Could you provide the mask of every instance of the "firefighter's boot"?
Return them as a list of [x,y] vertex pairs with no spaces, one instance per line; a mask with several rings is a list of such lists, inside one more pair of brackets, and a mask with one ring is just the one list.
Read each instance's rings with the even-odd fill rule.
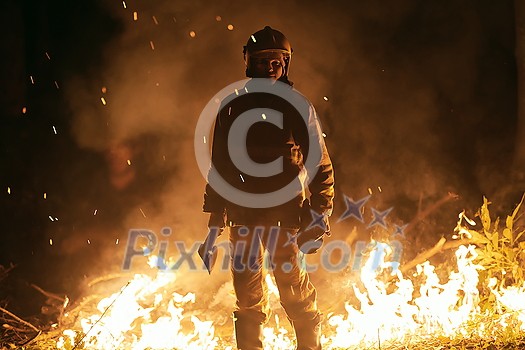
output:
[[296,336],[297,342],[297,350],[321,350],[322,348],[320,343],[321,331],[321,315],[318,314],[314,319],[308,320],[294,321],[292,322]]
[[263,327],[262,323],[257,320],[253,318],[243,314],[237,311],[233,313],[236,341],[238,350],[263,350],[262,337],[262,331]]

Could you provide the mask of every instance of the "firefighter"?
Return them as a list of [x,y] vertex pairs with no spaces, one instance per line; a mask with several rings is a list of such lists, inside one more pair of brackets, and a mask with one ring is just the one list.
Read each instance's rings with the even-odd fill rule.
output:
[[[313,106],[308,102],[307,122],[290,104],[272,94],[258,93],[245,93],[222,104],[216,119],[213,136],[211,169],[235,189],[254,195],[254,202],[259,201],[257,195],[274,193],[289,183],[294,195],[284,202],[271,206],[242,204],[234,198],[226,198],[218,193],[208,174],[203,210],[210,214],[208,227],[222,230],[229,226],[229,238],[231,246],[231,270],[236,299],[236,309],[233,315],[237,348],[243,350],[262,350],[262,328],[270,316],[266,283],[264,279],[266,268],[272,270],[279,292],[281,304],[295,331],[298,350],[321,349],[320,340],[321,313],[318,309],[316,291],[300,261],[303,255],[317,252],[321,245],[325,234],[330,234],[328,219],[332,211],[334,192],[334,175],[332,165]],[[244,57],[247,77],[264,79],[249,79],[245,89],[250,92],[250,82],[263,80],[271,84],[278,81],[285,84],[294,94],[302,96],[294,90],[288,77],[292,55],[292,48],[288,40],[281,32],[268,26],[250,36],[244,49]],[[279,127],[267,122],[253,123],[246,134],[246,152],[252,161],[259,164],[267,164],[277,159],[282,161],[282,172],[268,176],[257,176],[238,169],[229,142],[230,130],[236,121],[254,108],[266,108],[279,111],[283,116],[283,124]],[[314,171],[305,172],[306,155],[314,149],[319,149],[319,156],[314,166]],[[262,260],[266,251],[269,257],[267,264]]]

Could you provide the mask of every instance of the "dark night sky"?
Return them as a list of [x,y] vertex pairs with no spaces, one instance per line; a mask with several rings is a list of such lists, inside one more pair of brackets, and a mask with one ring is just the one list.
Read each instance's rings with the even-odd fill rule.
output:
[[[512,1],[293,1],[280,2],[210,1],[120,1],[29,1],[5,0],[0,7],[2,31],[0,187],[1,223],[0,264],[17,263],[7,293],[19,294],[25,282],[33,282],[51,290],[70,293],[85,275],[94,276],[108,267],[119,266],[123,247],[115,244],[116,239],[124,241],[130,228],[145,227],[157,232],[164,226],[173,227],[178,239],[202,239],[206,218],[201,212],[203,183],[193,157],[193,132],[199,113],[212,95],[227,84],[244,78],[242,47],[250,34],[268,24],[286,33],[294,48],[290,75],[296,87],[312,101],[320,115],[336,170],[337,189],[336,216],[344,210],[343,195],[359,199],[373,189],[376,208],[392,208],[396,219],[407,222],[415,215],[419,202],[429,206],[451,190],[462,198],[439,209],[439,216],[429,221],[436,225],[422,241],[434,242],[435,237],[454,227],[456,214],[463,209],[474,213],[485,195],[496,199],[507,185],[516,121],[516,72],[514,56],[514,17]],[[349,225],[342,224],[337,233],[344,235]]]

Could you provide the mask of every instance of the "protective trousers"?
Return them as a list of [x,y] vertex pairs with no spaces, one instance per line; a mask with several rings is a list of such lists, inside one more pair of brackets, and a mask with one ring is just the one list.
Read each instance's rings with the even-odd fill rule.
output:
[[280,301],[296,333],[298,350],[320,350],[320,328],[321,318],[317,306],[317,296],[316,291],[305,269],[301,268],[298,258],[298,247],[292,237],[296,234],[296,230],[277,227],[261,227],[233,226],[230,231],[230,242],[232,247],[231,266],[234,288],[237,300],[236,305],[237,309],[234,313],[235,331],[238,350],[262,350],[262,326],[269,320],[270,312],[268,298],[268,292],[263,265],[264,250],[268,251],[268,261],[264,264],[273,271],[280,297]]

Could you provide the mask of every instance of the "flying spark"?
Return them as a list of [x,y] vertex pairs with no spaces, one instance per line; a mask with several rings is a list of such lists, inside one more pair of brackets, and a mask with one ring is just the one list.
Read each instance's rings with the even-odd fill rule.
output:
[[54,81],[54,83],[57,89],[59,89],[59,86],[57,81]]
[[326,101],[328,101],[329,100],[327,96],[325,96],[322,98]]
[[90,239],[87,239],[87,244],[91,245],[89,244],[91,244]]
[[133,13],[133,17],[134,21],[137,21],[138,19],[138,14],[136,11]]
[[203,136],[203,143],[206,144],[207,143],[206,140],[206,136]]
[[50,220],[51,221],[53,222],[54,220],[52,216],[50,214],[48,217]]
[[115,242],[116,245],[120,244],[119,243],[119,239],[117,238]]
[[230,23],[227,27],[228,30],[232,31],[234,28],[235,27],[231,24]]
[[7,189],[7,193],[10,194],[11,194],[11,190],[9,186]]
[[372,190],[369,186],[368,190],[369,194],[372,194]]
[[150,41],[150,46],[152,50],[155,50],[155,47],[153,41]]
[[251,34],[251,38],[254,43],[256,42],[256,40],[254,36],[252,35]]
[[93,215],[96,216],[98,209],[96,209],[95,208],[94,213]]
[[34,80],[32,75],[30,75],[30,79],[32,84],[34,85]]
[[155,24],[158,25],[159,24],[155,16],[152,16],[152,18]]
[[131,166],[131,161],[129,158],[127,161],[128,166]]
[[246,182],[245,181],[243,177],[242,174],[239,174],[240,177],[242,182]]
[[216,21],[221,21],[222,19],[222,17],[221,16],[217,16],[215,17]]
[[57,133],[57,131],[55,126],[52,126],[55,136]]
[[43,196],[44,200],[47,199],[47,193],[45,192],[44,191]]
[[45,51],[45,54],[48,60],[51,60],[50,56],[47,51],[46,53]]
[[51,247],[53,244],[53,240],[51,239],[49,239],[49,243]]
[[194,38],[196,36],[196,32],[194,31],[190,31],[189,33],[190,37]]
[[142,214],[145,219],[146,217],[146,216],[144,212],[140,207],[139,209]]
[[127,8],[126,3],[125,1],[122,1],[123,7],[125,10]]
[[266,116],[263,112],[262,117],[262,119],[265,120],[268,118]]
[[106,101],[104,97],[102,97],[100,98],[103,105],[105,106],[106,105]]
[[107,89],[104,85],[101,89],[101,91],[104,95],[107,91]]
[[24,106],[22,109],[22,114],[26,114],[27,110],[26,106],[25,108]]

